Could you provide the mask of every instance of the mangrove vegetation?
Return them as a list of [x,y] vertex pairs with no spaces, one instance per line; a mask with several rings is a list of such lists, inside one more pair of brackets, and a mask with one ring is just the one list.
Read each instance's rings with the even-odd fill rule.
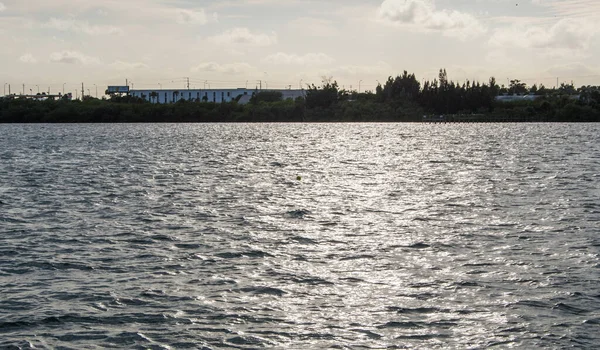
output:
[[87,96],[82,100],[54,99],[32,99],[15,95],[0,98],[0,123],[59,123],[168,122],[419,122],[425,120],[445,121],[462,120],[481,122],[490,121],[539,122],[600,122],[600,86],[583,86],[578,88],[564,84],[558,87],[529,86],[518,80],[512,80],[508,86],[499,86],[494,77],[483,83],[467,81],[460,83],[449,80],[446,70],[441,69],[437,79],[421,83],[414,75],[404,72],[378,85],[375,91],[360,92],[343,89],[331,78],[323,78],[321,85],[305,86],[305,96],[292,100],[284,100],[280,91],[257,90],[246,105],[235,102],[217,103],[199,100],[193,101],[182,100],[173,104],[159,104],[135,97],[115,95],[100,99]]

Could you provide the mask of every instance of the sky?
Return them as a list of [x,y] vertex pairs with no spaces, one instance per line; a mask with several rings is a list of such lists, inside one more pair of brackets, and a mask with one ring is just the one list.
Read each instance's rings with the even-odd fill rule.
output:
[[377,84],[406,70],[422,81],[435,78],[440,68],[445,68],[451,81],[487,81],[493,75],[501,85],[515,79],[550,87],[563,82],[581,85],[600,85],[600,0],[260,0],[0,0],[0,80],[6,92],[10,83],[12,92],[41,91],[80,90],[82,81],[93,96],[97,87],[101,92],[109,85],[124,85],[127,79],[137,89],[185,88],[189,77],[191,88],[233,88],[237,87],[296,88],[310,83],[319,84],[323,77],[331,77],[346,89],[374,90]]

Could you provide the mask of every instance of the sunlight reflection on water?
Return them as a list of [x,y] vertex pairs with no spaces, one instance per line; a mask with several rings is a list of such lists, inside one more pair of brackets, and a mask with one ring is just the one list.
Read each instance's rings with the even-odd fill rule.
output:
[[535,348],[592,347],[600,343],[596,328],[600,321],[598,213],[600,156],[597,125],[555,124],[477,124],[436,125],[402,124],[158,125],[0,125],[0,281],[3,297],[0,301],[0,347],[19,346],[53,347],[166,348],[272,347],[283,348],[383,348],[393,346],[423,348],[516,347]]

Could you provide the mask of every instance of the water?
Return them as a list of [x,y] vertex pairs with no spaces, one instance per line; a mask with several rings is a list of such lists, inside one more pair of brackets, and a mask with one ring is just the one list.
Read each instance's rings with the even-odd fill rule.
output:
[[0,125],[0,349],[54,348],[71,349],[117,348],[136,349],[224,348],[337,349],[424,348],[597,348],[600,344],[600,131],[595,124],[541,124],[423,125],[415,124],[157,125]]

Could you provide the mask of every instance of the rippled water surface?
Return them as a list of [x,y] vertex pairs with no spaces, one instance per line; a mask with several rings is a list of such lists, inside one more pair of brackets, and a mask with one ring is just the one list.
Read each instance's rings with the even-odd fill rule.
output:
[[588,124],[481,124],[431,125],[409,124],[291,124],[287,125],[0,125],[0,348],[126,349],[235,348],[343,349],[520,347],[525,348],[598,348],[600,344],[600,126]]

